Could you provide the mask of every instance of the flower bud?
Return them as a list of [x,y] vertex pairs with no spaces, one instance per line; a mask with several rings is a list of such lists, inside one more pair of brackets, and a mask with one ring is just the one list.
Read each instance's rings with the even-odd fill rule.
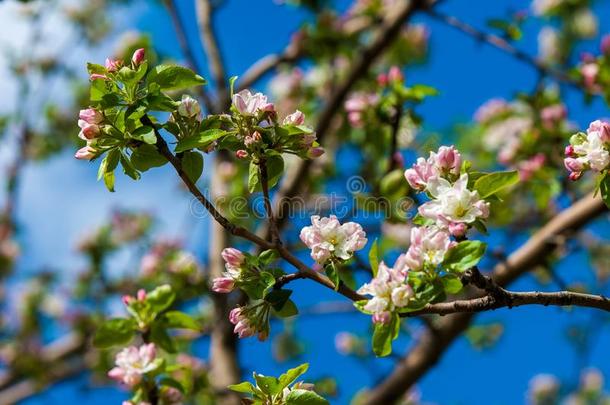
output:
[[134,66],[138,66],[144,61],[145,55],[145,49],[143,48],[138,48],[133,54],[132,58],[132,62]]
[[402,72],[399,67],[395,66],[393,66],[389,69],[388,76],[388,81],[391,82],[403,82],[404,80],[404,76]]
[[180,104],[178,108],[178,112],[181,116],[189,118],[197,116],[200,113],[201,109],[197,100],[188,95],[183,95]]
[[384,73],[379,73],[376,79],[377,80],[377,84],[381,87],[383,87],[387,86],[388,82],[388,76]]
[[221,293],[230,293],[234,288],[234,281],[232,278],[226,277],[218,277],[213,280],[213,284],[212,289],[214,292]]
[[138,301],[144,301],[146,299],[147,295],[145,290],[143,289],[139,289],[137,293],[137,297]]
[[390,322],[391,316],[390,312],[386,311],[382,312],[373,314],[372,318],[372,322],[376,324],[386,324]]
[[580,158],[575,158],[569,157],[564,159],[564,164],[567,169],[572,172],[580,172],[584,170],[585,169],[585,165]]
[[93,108],[90,108],[86,109],[80,110],[79,115],[80,120],[81,120],[89,124],[100,124],[103,120],[104,118],[102,113]]
[[316,158],[322,156],[325,152],[325,150],[321,147],[316,147],[312,148],[308,151],[307,156],[310,158]]
[[96,153],[95,149],[94,149],[88,145],[84,147],[83,147],[76,152],[75,154],[75,158],[81,160],[89,160],[93,159],[96,155]]
[[248,152],[245,150],[238,150],[237,152],[236,150],[235,156],[239,159],[246,159],[248,156]]
[[127,295],[123,295],[122,298],[122,302],[127,306],[131,304],[134,300],[134,297]]
[[296,111],[289,115],[283,120],[283,124],[286,125],[290,124],[293,125],[300,125],[304,124],[305,118],[305,116],[301,111],[297,110]]
[[446,172],[451,172],[454,174],[459,174],[461,163],[461,156],[459,152],[453,146],[447,147],[445,146],[441,146],[438,151],[438,153],[432,155],[435,159],[435,164],[441,171]]
[[574,157],[575,155],[574,146],[572,145],[567,145],[565,148],[565,149],[564,153],[566,157]]
[[249,147],[253,145],[261,142],[262,138],[261,134],[257,131],[256,130],[253,134],[249,135],[244,138],[244,142],[245,146]]
[[106,75],[102,74],[97,74],[95,73],[90,75],[90,79],[91,81],[96,80],[109,80],[109,79]]
[[90,140],[96,138],[100,133],[100,129],[98,125],[91,124],[87,124],[87,123],[81,120],[79,120],[79,125],[81,128],[81,130],[79,134],[79,137],[84,140]]
[[449,232],[455,237],[461,237],[465,235],[467,230],[467,226],[465,223],[457,222],[453,222],[448,225]]
[[239,267],[243,264],[245,260],[245,255],[239,250],[231,247],[223,249],[221,253],[222,258],[223,258],[227,265],[234,267]]
[[571,172],[569,175],[569,179],[572,181],[576,181],[580,179],[582,176],[582,172]]

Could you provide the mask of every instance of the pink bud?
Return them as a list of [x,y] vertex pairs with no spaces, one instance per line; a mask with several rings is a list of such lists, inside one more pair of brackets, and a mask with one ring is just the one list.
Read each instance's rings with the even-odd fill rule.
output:
[[575,155],[575,153],[573,145],[567,145],[564,152],[566,157],[574,157]]
[[600,139],[604,142],[610,142],[610,124],[607,122],[599,120],[595,120],[590,124],[588,129],[588,133],[593,132],[598,132]]
[[88,140],[96,138],[100,133],[100,129],[98,125],[90,124],[88,124],[81,120],[79,120],[79,125],[81,126],[81,130],[79,134],[79,137],[84,140]]
[[383,311],[385,312],[377,313],[373,314],[372,318],[372,322],[377,324],[382,323],[380,324],[385,324],[389,323],[391,318],[391,314],[387,311]]
[[297,110],[296,111],[289,115],[283,120],[283,124],[285,125],[289,124],[294,125],[300,125],[304,124],[305,120],[305,116],[301,111]]
[[239,159],[244,159],[248,157],[248,152],[245,150],[238,150],[237,152],[236,150],[235,156]]
[[569,179],[572,181],[576,181],[582,177],[582,172],[571,172],[569,175]]
[[145,49],[143,48],[139,48],[134,52],[132,57],[132,61],[135,66],[139,66],[144,60],[145,56]]
[[123,295],[122,298],[122,302],[127,306],[132,302],[134,301],[134,297],[127,295]]
[[308,151],[307,156],[310,158],[316,158],[322,156],[325,152],[325,150],[321,147],[316,147],[312,148]]
[[607,34],[602,38],[600,47],[603,54],[607,56],[610,56],[610,34]]
[[144,301],[146,299],[147,295],[146,291],[143,289],[139,289],[137,293],[137,299],[140,301]]
[[95,74],[95,73],[90,75],[90,80],[109,80],[109,79],[106,75],[102,74]]
[[404,80],[404,76],[401,70],[396,66],[392,66],[389,71],[388,74],[388,80],[391,82],[403,82]]
[[574,172],[580,172],[584,170],[585,166],[581,160],[577,158],[568,157],[564,159],[564,165],[569,171]]
[[245,255],[239,250],[231,247],[223,249],[221,255],[227,264],[233,267],[239,267],[243,264],[245,260]]
[[403,155],[399,152],[395,152],[393,156],[393,159],[397,166],[400,168],[404,167],[404,163],[405,164]]
[[83,147],[76,152],[75,157],[76,159],[83,160],[89,160],[93,159],[96,155],[96,150],[91,147],[87,145],[87,146]]
[[236,307],[230,311],[229,318],[230,322],[235,325],[236,324],[238,323],[241,317],[241,307]]
[[448,225],[449,232],[454,236],[457,237],[461,237],[465,235],[467,230],[467,225],[464,223],[459,223],[453,222]]
[[451,172],[455,174],[459,174],[461,163],[461,155],[454,146],[446,147],[448,146],[441,146],[435,156],[435,165],[441,170],[445,172]]
[[380,73],[377,77],[377,84],[382,87],[383,87],[387,86],[388,82],[388,76],[384,73]]
[[226,277],[218,277],[213,280],[213,284],[212,289],[214,292],[221,293],[230,293],[234,288],[234,281],[232,278]]
[[100,124],[103,120],[104,118],[102,113],[93,108],[90,108],[86,109],[80,110],[79,115],[80,120],[81,120],[89,124]]
[[113,73],[111,72],[115,72],[119,70],[122,64],[123,63],[119,60],[115,60],[108,58],[107,58],[105,62],[105,66],[107,71]]

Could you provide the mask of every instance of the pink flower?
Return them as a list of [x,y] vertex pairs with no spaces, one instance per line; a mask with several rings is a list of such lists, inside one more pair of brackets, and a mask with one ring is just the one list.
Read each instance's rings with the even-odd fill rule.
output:
[[565,148],[564,153],[566,157],[574,157],[575,155],[575,153],[573,145],[567,145]]
[[580,172],[584,170],[586,170],[587,166],[586,161],[584,158],[577,158],[569,157],[564,159],[564,165],[569,171],[574,172]]
[[145,344],[139,347],[131,346],[122,350],[116,355],[115,360],[116,366],[108,372],[108,376],[132,388],[139,384],[143,375],[156,369],[160,363],[156,361],[156,346],[151,342],[150,344]]
[[602,142],[610,142],[610,123],[599,120],[591,122],[589,126],[587,131],[588,133],[595,132]]
[[547,106],[541,110],[540,115],[542,122],[545,128],[551,129],[558,123],[562,120],[566,118],[567,112],[565,105],[561,104],[554,104],[556,105]]
[[240,267],[245,261],[245,255],[239,250],[231,247],[223,249],[221,255],[227,266],[235,268]]
[[301,111],[297,110],[296,111],[284,118],[283,123],[285,125],[303,125],[305,121],[305,116]]
[[109,58],[107,58],[105,62],[105,67],[108,72],[112,73],[117,71],[121,68],[122,64],[122,61],[118,60],[114,60]]
[[546,160],[544,154],[539,153],[527,160],[520,162],[518,166],[521,181],[526,181],[531,178],[533,174],[542,168]]
[[137,293],[137,297],[138,301],[142,301],[146,300],[147,294],[145,290],[143,289],[139,289]]
[[388,82],[388,78],[387,74],[383,73],[379,73],[376,80],[377,80],[377,84],[381,87],[383,87],[387,86]]
[[138,66],[144,61],[145,57],[145,49],[143,48],[138,48],[133,54],[132,58],[132,62],[134,66]]
[[103,122],[104,117],[102,113],[93,108],[86,109],[80,110],[79,115],[80,120],[81,120],[88,124],[97,125]]
[[592,62],[593,63],[587,63],[581,66],[580,71],[583,78],[583,82],[585,86],[589,91],[596,92],[600,90],[599,86],[597,83],[597,78],[599,71],[599,67],[596,63]]
[[235,156],[239,159],[246,159],[248,156],[249,155],[247,151],[245,150],[241,149],[237,151],[236,150]]
[[355,251],[360,250],[366,245],[367,241],[365,232],[360,225],[354,222],[348,222],[341,225],[336,216],[332,215],[329,217],[320,218],[320,216],[315,215],[311,217],[312,226],[308,226],[303,228],[300,233],[300,237],[303,243],[311,249],[311,257],[318,263],[323,264],[332,257],[344,260],[350,259]]
[[[452,247],[455,246],[455,242],[451,241],[448,233],[436,227],[414,227],[411,231],[411,244],[405,256],[405,261],[410,269],[417,270],[423,268],[425,264],[429,264],[435,267],[441,264],[447,251]],[[451,223],[454,229],[458,225]]]
[[344,106],[348,116],[348,120],[352,126],[357,128],[362,127],[363,123],[362,119],[365,111],[369,108],[377,104],[379,100],[379,96],[374,93],[366,93],[358,92],[353,94],[345,101]]
[[245,116],[253,116],[262,112],[274,112],[275,110],[273,104],[268,102],[267,97],[261,93],[252,94],[249,90],[245,89],[233,95],[232,102],[233,100],[233,105],[239,113]]
[[452,222],[448,224],[448,229],[451,235],[455,237],[461,237],[465,235],[468,229],[466,224],[459,222]]
[[506,112],[510,109],[509,105],[504,99],[498,98],[494,98],[489,100],[482,105],[478,108],[474,115],[475,120],[480,123],[486,123],[491,120],[495,118],[499,115]]
[[428,160],[432,160],[437,169],[444,173],[450,173],[456,175],[460,174],[461,164],[461,155],[454,146],[446,147],[448,146],[441,146],[437,153],[431,152],[430,159]]
[[413,166],[405,171],[404,175],[407,181],[412,188],[419,191],[423,191],[427,186],[428,181],[433,177],[438,175],[434,165],[430,160],[427,160],[422,157],[419,157]]
[[96,150],[91,147],[91,146],[87,145],[79,149],[75,154],[75,158],[81,160],[90,160],[96,157]]
[[232,277],[218,277],[213,280],[213,284],[212,289],[214,292],[221,293],[229,293],[234,290],[235,283]]

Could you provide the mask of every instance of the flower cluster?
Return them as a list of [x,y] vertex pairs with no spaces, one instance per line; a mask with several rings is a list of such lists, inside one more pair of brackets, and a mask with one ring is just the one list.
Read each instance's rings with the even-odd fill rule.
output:
[[413,289],[407,282],[408,269],[406,255],[401,255],[397,260],[394,267],[389,267],[383,262],[379,263],[377,275],[368,283],[359,288],[358,293],[371,295],[373,298],[368,300],[363,309],[373,314],[372,319],[374,323],[380,323],[384,324],[389,322],[391,318],[391,313],[397,308],[405,307],[413,296]]
[[358,92],[353,94],[345,101],[344,105],[347,115],[349,123],[355,128],[361,128],[364,124],[364,116],[366,111],[379,103],[379,96],[375,93],[368,93]]
[[414,227],[411,231],[411,243],[407,252],[403,259],[405,264],[409,269],[416,270],[421,270],[428,266],[435,268],[443,262],[445,255],[449,249],[455,246],[456,242],[450,240],[450,234],[443,230],[433,226],[426,227]]
[[226,270],[221,277],[218,277],[213,280],[212,290],[219,293],[229,293],[234,289],[236,281],[238,281],[241,275],[241,268],[245,261],[245,255],[237,249],[233,248],[226,248],[221,252],[222,256],[225,261],[225,266]]
[[564,163],[566,168],[570,171],[570,179],[575,180],[579,179],[585,171],[590,170],[597,172],[601,172],[607,169],[610,164],[610,124],[599,120],[591,123],[586,134],[581,132],[574,135],[570,138],[570,145],[566,146]]
[[115,362],[116,366],[108,372],[108,376],[113,379],[126,385],[131,388],[140,383],[145,375],[159,367],[159,363],[156,358],[156,348],[154,344],[145,344],[139,347],[131,346],[123,349],[116,355]]
[[455,176],[459,174],[461,166],[461,155],[453,146],[449,147],[441,146],[437,152],[431,152],[428,160],[422,157],[418,158],[413,167],[405,171],[405,177],[412,188],[419,191],[425,190],[428,186],[428,182],[441,176]]
[[145,277],[152,277],[167,270],[171,273],[184,275],[195,276],[200,271],[200,266],[197,260],[192,253],[182,250],[180,242],[171,240],[161,240],[153,244],[151,248],[142,258],[140,264],[141,273]]
[[104,122],[104,117],[102,113],[93,108],[87,108],[89,109],[80,110],[78,124],[80,129],[79,136],[81,139],[85,140],[87,144],[76,152],[75,156],[77,159],[90,160],[96,157],[97,153],[95,148],[96,140],[101,135],[101,129],[100,125]]
[[230,322],[235,325],[234,332],[241,338],[245,338],[253,336],[257,334],[258,339],[262,341],[266,340],[269,334],[269,313],[267,307],[261,304],[261,305],[242,306],[237,307],[230,311],[229,318]]
[[311,251],[311,256],[318,264],[322,265],[331,260],[349,260],[355,251],[361,250],[365,246],[367,242],[366,234],[360,225],[354,222],[340,223],[336,216],[322,217],[315,215],[311,217],[312,225],[303,228],[300,233],[300,239]]

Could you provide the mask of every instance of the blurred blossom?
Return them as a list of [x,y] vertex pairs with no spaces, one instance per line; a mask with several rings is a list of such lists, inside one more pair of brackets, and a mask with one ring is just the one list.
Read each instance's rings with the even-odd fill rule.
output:
[[558,31],[549,26],[545,26],[540,31],[538,35],[538,55],[540,60],[545,63],[555,63],[559,61],[561,56],[561,44]]
[[531,6],[534,14],[538,16],[546,15],[555,9],[562,4],[565,0],[533,0],[532,4]]
[[548,374],[540,374],[535,376],[530,380],[527,395],[528,404],[533,405],[552,405],[557,403],[557,398],[559,393],[560,385],[559,381],[555,376]]
[[525,133],[531,129],[532,125],[531,118],[515,116],[502,121],[489,127],[484,135],[483,143],[488,150],[498,152],[498,160],[502,163],[507,163],[511,161],[521,144],[522,138]]
[[501,114],[508,112],[510,109],[510,107],[506,100],[499,98],[494,98],[487,101],[478,108],[474,115],[474,119],[478,122],[482,124],[492,120]]
[[597,17],[595,16],[589,8],[582,8],[577,10],[573,16],[572,25],[574,33],[581,38],[592,38],[597,35],[598,25]]
[[400,246],[408,246],[410,242],[410,237],[411,233],[412,225],[405,223],[393,223],[385,221],[381,226],[381,231],[384,236],[392,240],[392,241]]
[[582,390],[589,393],[599,393],[603,389],[604,383],[604,378],[600,371],[596,369],[590,368],[592,369],[587,369],[582,372],[580,381]]

